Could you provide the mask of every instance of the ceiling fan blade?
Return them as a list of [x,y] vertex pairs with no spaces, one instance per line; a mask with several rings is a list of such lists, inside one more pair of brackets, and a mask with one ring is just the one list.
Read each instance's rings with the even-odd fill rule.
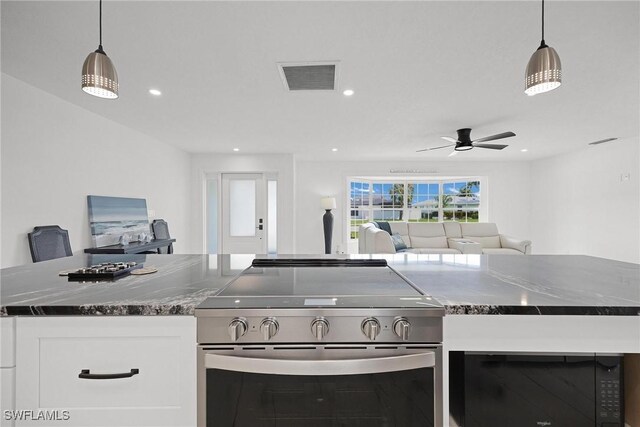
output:
[[505,132],[503,133],[502,133],[486,137],[477,139],[471,142],[483,142],[501,139],[516,136],[516,134],[512,132]]
[[441,136],[441,139],[443,139],[452,143],[456,144],[458,141],[454,138],[446,136]]
[[507,147],[508,147],[508,145],[494,144],[479,144],[473,143],[473,147],[490,149],[501,150]]
[[451,144],[453,145],[449,145],[441,146],[437,147],[429,148],[418,150],[415,152],[421,152],[435,150],[450,147],[456,144]]
[[457,153],[459,152],[454,150],[453,152],[448,155],[448,157],[452,157],[456,155],[457,155]]

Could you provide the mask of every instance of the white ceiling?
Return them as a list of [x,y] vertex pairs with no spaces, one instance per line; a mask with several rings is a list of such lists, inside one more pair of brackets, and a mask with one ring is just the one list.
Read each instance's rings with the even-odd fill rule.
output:
[[[523,94],[524,69],[540,38],[540,2],[517,1],[375,2],[274,2],[104,1],[103,46],[118,70],[121,88],[118,101],[102,100],[84,94],[80,88],[80,70],[86,55],[97,47],[97,1],[2,1],[2,71],[91,111],[190,152],[229,152],[236,146],[244,153],[293,153],[305,159],[381,159],[498,160],[533,159],[584,148],[588,142],[613,136],[637,141],[639,131],[640,23],[639,2],[547,1],[546,42],[559,52],[563,66],[563,85],[556,91],[530,98]],[[276,64],[282,61],[318,61],[340,60],[339,92],[285,92]],[[511,130],[518,136],[503,141],[511,146],[502,151],[476,149],[448,158],[449,150],[415,154],[416,149],[442,145],[441,135],[455,136],[455,129],[472,126],[474,138]],[[355,96],[346,99],[340,92],[347,87],[355,90]],[[160,98],[147,94],[151,87],[163,90]]]

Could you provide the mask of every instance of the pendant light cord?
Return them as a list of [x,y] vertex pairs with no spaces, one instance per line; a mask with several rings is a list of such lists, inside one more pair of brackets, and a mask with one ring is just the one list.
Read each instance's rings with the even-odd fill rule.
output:
[[542,0],[542,18],[541,23],[542,21],[541,30],[542,36],[541,40],[541,44],[539,48],[539,49],[542,48],[548,47],[545,42],[544,37],[544,19],[545,15],[544,10],[544,0]]
[[[542,0],[542,39],[544,42],[544,0]],[[100,16],[102,16],[102,6],[100,8]],[[100,38],[100,44],[102,44],[102,35]],[[100,4],[102,5],[102,1],[103,0],[100,0]],[[100,18],[100,22],[102,22],[102,18]]]
[[99,0],[99,44],[98,49],[94,52],[107,55],[106,54],[103,49],[102,44],[102,0]]
[[102,50],[102,0],[99,0],[99,45]]

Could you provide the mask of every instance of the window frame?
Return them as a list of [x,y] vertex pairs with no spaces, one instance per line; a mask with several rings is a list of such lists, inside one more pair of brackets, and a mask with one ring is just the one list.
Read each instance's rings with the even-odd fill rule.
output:
[[[407,177],[399,178],[394,177],[382,178],[349,177],[347,181],[347,233],[348,241],[354,242],[358,240],[358,227],[363,223],[378,220],[384,220],[392,222],[443,222],[447,221],[468,222],[471,213],[475,213],[476,218],[472,222],[486,221],[486,181],[483,177],[473,176],[463,176],[441,178],[423,179]],[[395,206],[393,197],[391,197],[391,206],[385,206],[384,199],[380,200],[379,204],[374,204],[374,185],[393,185],[403,185],[402,195],[408,194],[409,185],[432,184],[438,185],[437,204],[436,209],[410,207],[407,198],[403,196],[403,203],[401,207]],[[478,201],[477,205],[471,204],[475,208],[470,208],[464,203],[456,203],[453,207],[448,209],[443,206],[442,199],[445,194],[445,184],[453,184],[455,189],[458,184],[467,183],[476,181],[478,188],[477,195]],[[352,192],[357,188],[353,184],[368,184],[368,190],[367,204],[357,205],[353,204]],[[420,219],[411,219],[411,209],[418,209],[421,216],[424,210],[429,217],[431,212],[437,212],[437,221],[420,221]],[[391,218],[375,219],[374,211],[391,212],[400,211],[400,219],[395,219],[395,213]],[[460,213],[464,213],[464,221],[460,221],[455,217]],[[353,219],[353,212],[362,212],[359,218]],[[452,219],[445,218],[445,212],[452,212]],[[381,197],[384,197],[384,192],[381,192]],[[365,186],[361,185],[360,190]],[[427,192],[428,197],[431,192]],[[353,221],[358,221],[355,225]]]

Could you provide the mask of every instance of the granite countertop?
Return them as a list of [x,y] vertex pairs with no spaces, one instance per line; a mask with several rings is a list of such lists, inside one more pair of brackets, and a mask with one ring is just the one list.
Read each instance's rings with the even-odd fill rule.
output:
[[[562,255],[434,255],[398,254],[370,257],[387,259],[391,266],[405,276],[424,292],[432,296],[444,305],[447,314],[616,315],[640,315],[640,265],[584,256]],[[209,297],[216,295],[222,287],[251,263],[254,255],[95,255],[84,254],[40,263],[2,269],[0,283],[0,315],[193,315],[196,306]],[[125,277],[112,282],[84,283],[68,281],[66,277],[59,277],[57,272],[109,261],[134,261],[158,268],[158,272],[149,275]],[[353,258],[368,258],[368,255],[354,255]]]
[[[195,307],[207,298],[216,294],[222,287],[251,263],[253,256],[240,255],[97,255],[83,254],[70,257],[3,269],[1,270],[0,293],[0,315],[193,315]],[[135,276],[131,275],[113,281],[93,282],[73,282],[58,275],[60,271],[98,264],[102,262],[117,262],[134,261],[148,267],[156,267],[158,271],[152,274]]]

